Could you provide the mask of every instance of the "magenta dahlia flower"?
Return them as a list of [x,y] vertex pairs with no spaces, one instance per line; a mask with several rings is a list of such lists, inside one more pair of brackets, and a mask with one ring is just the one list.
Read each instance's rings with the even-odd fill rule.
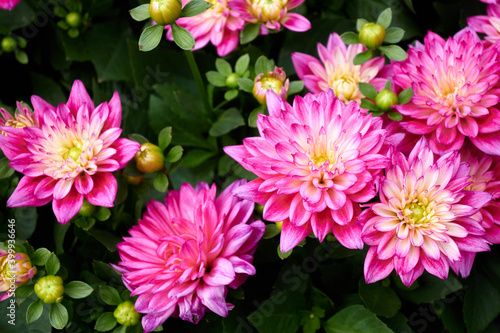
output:
[[424,40],[424,45],[419,43],[408,51],[408,59],[393,65],[394,73],[393,80],[396,85],[402,88],[412,87],[414,96],[408,104],[396,106],[396,109],[411,120],[401,122],[401,126],[411,133],[419,135],[425,135],[433,152],[441,154],[460,149],[466,137],[470,138],[474,145],[486,153],[496,155],[500,154],[500,112],[496,107],[500,99],[498,82],[500,77],[499,44],[485,46],[474,31],[466,29],[445,40],[433,32],[429,32]]
[[229,186],[216,199],[216,187],[201,183],[195,189],[187,183],[183,184],[179,191],[170,191],[165,198],[165,204],[155,201],[148,203],[147,210],[138,224],[129,231],[131,237],[125,237],[123,242],[118,245],[119,253],[122,261],[115,267],[123,276],[123,281],[133,295],[139,295],[134,307],[138,312],[146,314],[142,319],[144,331],[149,333],[171,316],[196,323],[202,318],[207,309],[225,317],[233,306],[225,301],[228,286],[234,289],[238,287],[247,279],[248,275],[254,275],[256,271],[252,264],[254,251],[265,230],[265,224],[259,220],[253,221],[254,203],[234,197],[232,191],[247,181],[240,180]]
[[[190,17],[181,17],[175,22],[180,26],[185,28],[192,34],[196,41],[194,50],[200,49],[204,47],[210,42],[217,48],[217,52],[220,57],[224,57],[231,52],[238,46],[240,31],[243,30],[245,23],[240,14],[228,6],[228,0],[208,0],[213,6],[202,14]],[[173,40],[170,26],[167,26],[167,39]],[[183,6],[192,0],[182,0]]]
[[21,0],[0,0],[0,8],[11,11],[20,1]]
[[375,86],[379,90],[383,88],[386,80],[377,76],[383,70],[385,61],[384,57],[377,57],[368,61],[362,65],[354,65],[353,60],[356,55],[367,49],[361,44],[357,44],[346,46],[345,44],[337,33],[330,34],[330,36],[326,47],[318,42],[317,47],[318,52],[321,62],[313,56],[298,52],[292,53],[292,60],[297,74],[300,79],[304,81],[305,87],[311,92],[316,93],[332,88],[336,96],[346,103],[353,101],[360,103],[363,96],[358,88],[359,82],[369,83]]
[[342,101],[335,97],[331,89],[316,95],[308,94],[304,97],[296,97],[292,106],[270,91],[267,95],[267,101],[269,116],[259,115],[257,126],[262,136],[243,139],[243,145],[224,147],[225,152],[232,157],[246,169],[256,174],[258,178],[236,189],[234,193],[238,196],[264,205],[263,216],[266,220],[277,222],[283,221],[280,246],[282,252],[288,252],[312,232],[321,242],[331,230],[341,244],[349,248],[362,248],[363,244],[360,237],[361,227],[356,222],[356,217],[361,211],[358,203],[368,201],[376,195],[375,184],[383,168],[389,164],[389,159],[379,153],[384,141],[386,131],[382,129],[382,118],[361,114],[358,103],[351,103],[346,106]]
[[482,15],[474,16],[467,18],[467,24],[478,33],[485,33],[485,40],[491,43],[495,43],[496,41],[500,40],[500,5],[496,4],[492,4],[487,7],[487,15]]
[[476,215],[493,197],[487,192],[466,189],[472,184],[468,180],[471,169],[467,163],[460,161],[460,155],[456,152],[447,153],[436,160],[425,138],[421,138],[407,159],[400,151],[392,155],[392,166],[387,169],[385,178],[381,185],[379,193],[380,203],[373,204],[359,216],[359,221],[363,224],[362,239],[369,247],[364,267],[365,281],[370,283],[383,279],[389,275],[394,269],[406,286],[410,286],[425,270],[442,279],[447,278],[450,265],[456,265],[470,253],[488,251],[489,247],[483,236],[485,231]]
[[122,131],[119,127],[121,123],[121,104],[119,95],[115,92],[111,100],[95,107],[82,82],[77,80],[73,85],[68,102],[60,105],[56,108],[37,96],[33,96],[31,100],[34,107],[34,115],[30,115],[30,111],[26,111],[30,118],[35,120],[33,125],[20,128],[9,126],[9,119],[0,129],[6,135],[0,135],[0,147],[10,161],[10,166],[17,171],[24,174],[17,187],[7,202],[7,207],[42,206],[52,201],[52,206],[57,219],[62,224],[66,223],[77,214],[82,206],[84,197],[90,204],[98,206],[112,207],[117,191],[117,181],[111,172],[123,168],[128,161],[132,159],[140,147],[139,143],[119,137]]
[[303,3],[306,0],[276,0],[272,1],[264,0],[230,0],[229,5],[232,9],[240,13],[242,17],[246,22],[253,23],[261,23],[260,34],[265,35],[269,33],[269,30],[275,31],[279,30],[283,27],[290,30],[298,32],[303,32],[310,29],[311,25],[308,19],[301,15],[296,13],[290,13],[289,11]]
[[36,267],[32,265],[31,261],[28,255],[24,253],[10,251],[0,248],[0,293],[4,292],[0,296],[0,302],[1,302],[10,297],[15,293],[15,289],[19,286],[28,283],[30,279],[34,277],[37,271]]

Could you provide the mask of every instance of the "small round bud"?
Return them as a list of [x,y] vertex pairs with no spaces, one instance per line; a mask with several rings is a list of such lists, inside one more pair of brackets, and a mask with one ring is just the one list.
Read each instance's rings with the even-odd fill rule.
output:
[[17,44],[14,38],[10,37],[4,37],[1,44],[2,46],[3,51],[7,52],[11,52],[15,50]]
[[70,27],[77,27],[80,25],[81,21],[81,17],[79,13],[74,12],[70,12],[66,17],[66,21]]
[[130,301],[125,301],[117,306],[113,314],[116,319],[118,323],[124,326],[133,326],[139,324],[140,315],[134,308],[134,304]]
[[151,143],[144,143],[136,154],[135,156],[136,164],[137,169],[142,172],[147,173],[154,173],[164,168],[164,157],[163,153],[158,146]]
[[397,95],[393,92],[389,90],[385,89],[384,89],[380,91],[376,97],[376,104],[382,111],[386,111],[390,110],[393,106],[398,104],[398,99]]
[[158,24],[163,25],[167,25],[175,22],[180,16],[182,5],[181,0],[151,0],[149,7],[149,12],[152,19]]
[[92,216],[92,215],[95,210],[95,206],[91,204],[86,200],[84,200],[81,208],[79,212],[79,214],[83,216],[88,217]]
[[45,276],[39,279],[35,285],[34,288],[36,295],[45,303],[51,304],[54,303],[58,303],[62,301],[64,292],[63,281],[61,277],[52,275],[48,275],[50,276]]
[[253,94],[257,101],[262,104],[266,104],[266,96],[268,89],[273,91],[284,100],[286,100],[289,87],[289,81],[286,77],[286,75],[282,68],[275,67],[273,72],[262,73],[258,75],[254,80]]
[[363,45],[369,49],[376,49],[381,46],[385,38],[386,30],[380,25],[372,22],[368,22],[363,25],[359,33],[359,40]]
[[239,76],[235,73],[231,73],[226,79],[226,86],[233,89],[238,87],[238,80]]

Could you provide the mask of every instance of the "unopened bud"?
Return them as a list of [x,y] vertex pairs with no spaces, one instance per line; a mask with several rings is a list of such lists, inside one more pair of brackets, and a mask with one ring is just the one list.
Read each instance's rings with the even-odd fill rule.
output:
[[124,326],[133,326],[139,324],[140,315],[134,308],[134,304],[130,301],[125,301],[117,306],[113,314],[116,319],[118,323]]
[[372,22],[368,22],[363,25],[359,33],[359,40],[363,45],[369,49],[376,49],[381,46],[385,38],[386,32],[384,28],[380,25]]
[[232,89],[237,88],[238,86],[238,80],[239,76],[235,73],[231,73],[226,79],[226,86]]
[[4,37],[1,44],[2,46],[3,51],[7,52],[11,52],[15,50],[17,44],[14,38],[10,37]]
[[39,279],[35,285],[34,288],[36,295],[45,303],[51,304],[54,303],[59,303],[62,301],[64,292],[63,281],[61,277],[52,275],[48,275],[50,276],[45,276]]
[[398,104],[398,99],[397,95],[393,92],[389,90],[385,89],[384,89],[380,91],[376,97],[376,101],[375,99],[377,105],[382,111],[386,111],[390,110],[393,106]]
[[164,157],[163,153],[159,147],[153,144],[148,142],[141,145],[141,147],[135,156],[136,164],[137,169],[142,172],[147,173],[154,173],[158,171],[163,169],[164,165]]
[[81,208],[79,212],[79,214],[86,217],[90,217],[93,213],[95,210],[95,206],[94,206],[86,200],[84,200]]
[[149,7],[149,12],[152,19],[158,24],[163,25],[167,25],[175,22],[180,16],[182,5],[181,0],[151,0]]
[[81,17],[79,13],[74,12],[70,12],[66,17],[66,21],[70,27],[77,27],[80,25],[81,21]]
[[262,104],[266,104],[266,96],[268,89],[273,91],[284,100],[286,100],[289,87],[289,81],[286,77],[285,73],[282,68],[275,67],[274,72],[261,73],[255,78],[254,83],[253,94],[258,101]]

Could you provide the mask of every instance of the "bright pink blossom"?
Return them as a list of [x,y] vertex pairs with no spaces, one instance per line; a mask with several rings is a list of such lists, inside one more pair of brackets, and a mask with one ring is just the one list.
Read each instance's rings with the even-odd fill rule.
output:
[[3,292],[0,296],[0,302],[1,302],[15,294],[15,289],[19,286],[28,283],[30,279],[32,279],[37,272],[36,267],[32,265],[31,261],[28,255],[20,252],[12,253],[1,248],[0,249],[0,293]]
[[246,169],[256,174],[258,178],[235,190],[236,195],[264,205],[263,215],[264,219],[277,222],[283,221],[281,236],[281,252],[288,252],[312,232],[321,242],[331,230],[339,241],[348,248],[362,248],[363,244],[360,238],[361,227],[356,223],[356,217],[361,211],[358,203],[368,201],[376,195],[375,184],[383,168],[388,165],[389,160],[379,152],[384,142],[386,131],[382,129],[382,118],[361,114],[358,103],[351,103],[346,106],[342,101],[335,97],[331,89],[316,95],[308,94],[304,97],[296,97],[293,106],[282,100],[272,92],[268,92],[267,101],[269,116],[260,115],[257,121],[260,137],[251,137],[243,140],[243,145],[224,147],[225,152],[232,157]]
[[473,30],[466,29],[445,40],[433,32],[428,32],[423,45],[419,43],[408,51],[408,59],[393,65],[394,71],[393,82],[402,89],[412,87],[414,96],[408,104],[396,106],[396,109],[411,120],[401,122],[401,126],[409,132],[418,135],[425,135],[433,152],[440,154],[460,149],[466,136],[470,139],[476,147],[489,154],[500,155],[500,111],[495,107],[500,100],[498,82],[500,77],[499,44],[485,46]]
[[11,11],[20,1],[21,0],[0,0],[0,8]]
[[292,59],[296,72],[300,79],[304,81],[305,87],[312,92],[316,93],[332,88],[336,96],[346,103],[353,101],[360,103],[361,99],[364,97],[358,89],[359,82],[369,83],[375,85],[378,90],[382,89],[387,79],[379,78],[378,75],[384,68],[385,57],[377,57],[368,61],[362,65],[354,65],[353,60],[356,55],[367,49],[361,44],[357,44],[346,46],[345,44],[337,33],[330,34],[330,36],[326,47],[318,42],[317,47],[318,52],[321,62],[313,56],[298,52],[292,53]]
[[274,31],[280,30],[282,26],[287,29],[298,32],[303,32],[308,30],[312,27],[308,19],[298,13],[290,13],[289,11],[303,3],[305,0],[276,0],[272,1],[266,0],[230,0],[229,5],[232,9],[240,13],[243,19],[247,22],[256,24],[261,22],[260,34],[265,35],[269,33],[269,30]]
[[424,137],[420,139],[407,159],[400,151],[392,155],[392,166],[388,168],[379,192],[380,202],[372,205],[359,216],[359,221],[364,224],[362,235],[363,241],[370,247],[365,261],[364,270],[366,283],[370,283],[386,278],[394,268],[405,285],[410,286],[425,270],[442,279],[447,278],[450,265],[459,266],[461,260],[466,260],[467,254],[490,250],[483,236],[485,231],[476,215],[492,198],[491,194],[483,191],[468,190],[471,167],[466,163],[460,161],[460,154],[453,152],[447,153],[436,160]]
[[474,16],[467,18],[467,24],[478,33],[484,33],[486,41],[493,43],[500,40],[500,5],[496,4],[488,5],[487,11],[487,15],[482,15]]
[[68,102],[60,105],[56,108],[37,96],[33,96],[31,100],[34,107],[34,115],[28,110],[20,111],[26,113],[26,117],[34,120],[34,125],[20,128],[9,126],[9,119],[0,129],[6,135],[0,135],[0,147],[5,155],[9,158],[11,167],[24,175],[14,192],[7,202],[7,207],[42,206],[52,201],[52,206],[57,219],[61,223],[66,223],[77,214],[82,206],[84,198],[93,205],[108,207],[112,207],[117,191],[117,182],[112,172],[124,167],[127,162],[132,159],[140,146],[137,142],[119,137],[122,131],[119,127],[121,123],[121,104],[119,95],[116,91],[109,103],[105,102],[96,108],[82,82],[78,80],[74,82]]
[[[228,6],[228,0],[208,0],[213,6],[202,14],[190,17],[181,17],[175,22],[180,26],[185,28],[192,34],[196,41],[194,50],[200,49],[204,47],[210,42],[217,48],[217,52],[220,57],[225,56],[231,52],[238,46],[240,31],[243,29],[245,22],[240,16],[240,14]],[[167,36],[168,40],[173,40],[170,26],[167,26],[168,29]],[[182,0],[183,6],[192,0]]]
[[225,317],[233,306],[226,302],[227,286],[236,289],[247,279],[248,275],[254,275],[256,271],[252,264],[254,251],[265,230],[264,222],[253,220],[254,203],[235,197],[232,192],[246,181],[237,181],[228,187],[216,199],[216,187],[201,183],[195,189],[187,183],[183,184],[179,191],[170,191],[165,198],[165,204],[152,200],[147,206],[147,210],[138,224],[129,231],[131,237],[125,237],[123,242],[118,245],[119,253],[122,260],[115,268],[123,274],[123,281],[133,295],[139,295],[134,307],[138,312],[145,313],[142,322],[145,332],[150,332],[172,316],[196,323],[202,318],[207,309]]

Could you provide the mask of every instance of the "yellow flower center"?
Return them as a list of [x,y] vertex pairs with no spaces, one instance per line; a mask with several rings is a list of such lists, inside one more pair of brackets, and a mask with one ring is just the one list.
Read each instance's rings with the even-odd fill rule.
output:
[[427,204],[418,200],[414,200],[414,201],[407,204],[403,210],[403,218],[408,224],[415,225],[420,225],[429,222],[434,214],[435,210],[433,209],[434,203]]
[[327,154],[325,153],[322,154],[314,156],[311,156],[311,159],[315,165],[319,166],[323,165],[326,161],[329,161],[329,158]]
[[281,11],[286,9],[287,0],[254,0],[251,6],[252,14],[260,20],[258,21],[264,22],[276,20],[279,21],[280,19]]
[[353,100],[360,97],[359,95],[358,84],[360,80],[358,73],[354,72],[348,72],[341,69],[337,71],[331,76],[329,84],[334,91],[336,96],[345,102]]
[[12,277],[13,273],[11,269],[11,265],[9,262],[8,257],[7,255],[1,258],[0,259],[0,275],[4,280]]
[[207,12],[209,12],[213,15],[211,16],[220,16],[222,13],[227,7],[227,1],[224,1],[224,6],[219,3],[221,1],[219,0],[206,0],[213,5],[213,6],[208,9]]
[[278,79],[274,77],[265,77],[260,80],[260,81],[263,88],[267,90],[272,90],[276,93],[279,94],[281,89],[283,86],[283,82],[282,82]]

